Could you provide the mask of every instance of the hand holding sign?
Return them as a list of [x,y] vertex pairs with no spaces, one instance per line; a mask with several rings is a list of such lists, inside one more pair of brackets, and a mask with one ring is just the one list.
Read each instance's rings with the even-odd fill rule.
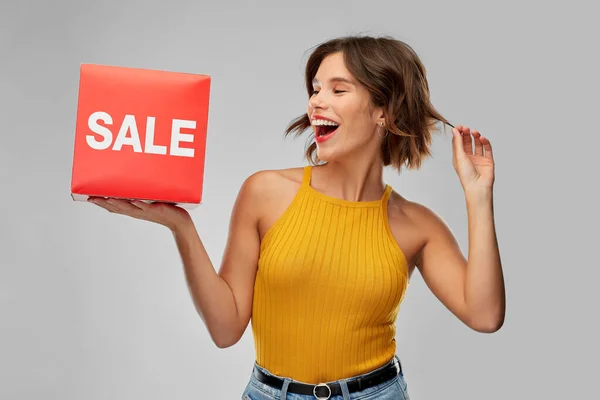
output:
[[181,208],[171,204],[157,202],[153,203],[147,203],[143,201],[135,200],[128,200],[108,198],[102,198],[90,197],[88,201],[101,207],[112,213],[120,214],[166,226],[172,231],[176,231],[179,228],[191,222],[191,218],[188,212]]

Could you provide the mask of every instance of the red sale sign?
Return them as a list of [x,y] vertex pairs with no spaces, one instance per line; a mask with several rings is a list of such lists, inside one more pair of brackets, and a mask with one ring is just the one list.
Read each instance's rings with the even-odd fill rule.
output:
[[83,202],[90,196],[169,202],[191,209],[201,203],[203,183],[211,76],[203,75],[89,64],[81,64],[71,187],[72,199]]

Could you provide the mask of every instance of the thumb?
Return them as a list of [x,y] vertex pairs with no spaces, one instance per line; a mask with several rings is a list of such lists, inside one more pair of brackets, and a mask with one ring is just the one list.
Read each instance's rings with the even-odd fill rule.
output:
[[453,148],[455,156],[461,157],[464,156],[464,152],[463,139],[461,134],[458,130],[457,128],[452,128],[452,135],[453,133],[452,142]]

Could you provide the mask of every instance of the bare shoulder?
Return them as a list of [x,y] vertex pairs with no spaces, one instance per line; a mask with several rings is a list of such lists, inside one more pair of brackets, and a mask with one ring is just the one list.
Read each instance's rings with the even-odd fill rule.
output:
[[262,238],[268,230],[285,211],[292,202],[296,194],[301,187],[304,173],[304,167],[294,167],[294,168],[263,170],[258,171],[249,176],[245,181],[240,192],[240,197],[248,197],[247,201],[252,204],[252,211],[256,217],[260,237]]
[[248,192],[254,197],[264,201],[277,196],[284,195],[291,189],[297,188],[301,185],[303,177],[303,167],[296,167],[294,168],[281,169],[261,170],[256,172],[249,176],[244,182],[241,189]]
[[417,263],[418,255],[433,233],[443,228],[445,224],[438,214],[430,208],[424,205],[406,198],[393,190],[388,203],[388,219],[391,231],[399,246],[402,250],[412,271],[412,267]]
[[417,223],[430,225],[433,224],[445,223],[438,213],[427,206],[417,202],[409,200],[405,198],[393,191],[390,200],[390,214],[402,214],[406,217]]

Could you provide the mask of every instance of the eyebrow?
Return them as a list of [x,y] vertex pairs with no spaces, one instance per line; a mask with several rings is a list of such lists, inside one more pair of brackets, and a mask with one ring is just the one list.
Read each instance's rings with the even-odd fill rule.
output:
[[[337,82],[342,83],[346,83],[351,85],[355,85],[355,84],[352,80],[342,77],[334,77],[330,79],[329,80],[330,83],[335,83]],[[320,83],[315,77],[312,81],[312,84],[315,85],[319,85]]]

